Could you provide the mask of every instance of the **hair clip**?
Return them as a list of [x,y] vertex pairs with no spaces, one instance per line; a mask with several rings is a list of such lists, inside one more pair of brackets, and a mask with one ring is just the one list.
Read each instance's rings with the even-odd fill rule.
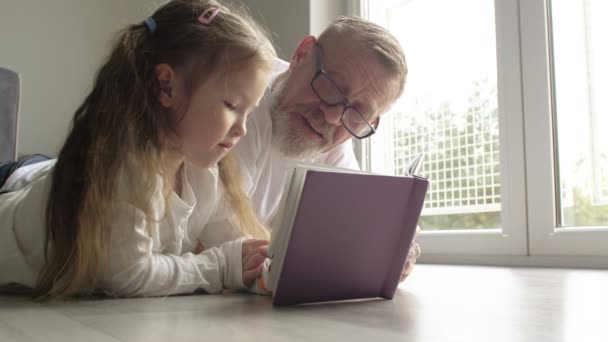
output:
[[198,18],[199,22],[200,22],[205,25],[209,25],[211,22],[220,11],[220,7],[211,7],[202,13]]
[[153,17],[148,17],[148,18],[144,20],[144,22],[148,28],[151,33],[153,33],[157,30],[157,26],[156,22]]

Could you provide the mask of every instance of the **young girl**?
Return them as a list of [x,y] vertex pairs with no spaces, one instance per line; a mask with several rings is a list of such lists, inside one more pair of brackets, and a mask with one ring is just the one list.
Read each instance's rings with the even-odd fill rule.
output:
[[[245,133],[245,117],[258,103],[266,86],[275,52],[267,37],[251,18],[210,0],[172,0],[140,24],[130,26],[121,33],[107,61],[98,72],[93,89],[75,113],[70,133],[56,160],[28,166],[27,176],[0,198],[0,286],[18,284],[33,288],[36,299],[58,298],[100,290],[115,296],[147,296],[189,293],[196,291],[217,292],[225,288],[237,289],[250,286],[261,270],[266,255],[267,231],[257,220],[240,188],[237,166],[229,151]],[[224,243],[204,250],[200,236]],[[260,240],[243,240],[243,236],[255,237]]]

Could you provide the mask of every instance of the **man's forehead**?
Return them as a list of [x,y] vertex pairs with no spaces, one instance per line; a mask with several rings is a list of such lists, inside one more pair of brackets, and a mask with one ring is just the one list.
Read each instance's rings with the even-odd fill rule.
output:
[[351,102],[358,102],[366,107],[365,109],[371,111],[376,114],[380,111],[387,110],[390,105],[396,98],[396,78],[381,62],[374,52],[367,48],[359,41],[351,36],[343,37],[337,35],[328,38],[322,42],[323,62],[326,70],[330,76],[337,84]]

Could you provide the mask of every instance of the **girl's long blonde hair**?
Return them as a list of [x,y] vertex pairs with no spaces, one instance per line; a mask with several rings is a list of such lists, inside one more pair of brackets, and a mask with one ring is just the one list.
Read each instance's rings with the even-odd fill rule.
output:
[[[159,86],[155,79],[154,67],[161,63],[169,64],[186,78],[186,88],[190,93],[205,80],[203,70],[210,70],[230,56],[231,63],[251,63],[269,70],[276,54],[266,32],[254,22],[245,11],[220,4],[213,0],[173,0],[158,9],[152,16],[157,26],[155,33],[144,23],[129,26],[120,33],[108,59],[98,72],[92,91],[76,111],[68,137],[59,154],[52,176],[52,184],[46,210],[46,224],[45,263],[34,290],[36,299],[60,298],[73,294],[87,294],[95,289],[98,274],[106,262],[108,246],[110,239],[109,218],[117,192],[117,178],[125,172],[131,186],[133,204],[147,213],[151,213],[150,202],[157,185],[158,175],[162,176],[166,194],[170,193],[174,178],[163,170],[165,156],[175,143],[166,138],[172,135],[174,122],[157,100]],[[268,233],[257,218],[240,186],[239,168],[235,158],[229,154],[219,164],[220,178],[224,183],[230,203],[240,219],[242,232],[257,238],[268,238]],[[221,7],[219,14],[207,26],[198,21],[198,16],[211,7]],[[134,158],[138,169],[125,168],[127,157]]]

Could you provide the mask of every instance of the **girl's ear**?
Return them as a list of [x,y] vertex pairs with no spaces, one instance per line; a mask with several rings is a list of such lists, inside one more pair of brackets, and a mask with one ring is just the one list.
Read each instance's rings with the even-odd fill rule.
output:
[[159,86],[158,100],[164,108],[170,108],[174,106],[176,102],[175,86],[176,84],[176,74],[174,70],[170,65],[166,64],[159,64],[155,66],[155,76]]

